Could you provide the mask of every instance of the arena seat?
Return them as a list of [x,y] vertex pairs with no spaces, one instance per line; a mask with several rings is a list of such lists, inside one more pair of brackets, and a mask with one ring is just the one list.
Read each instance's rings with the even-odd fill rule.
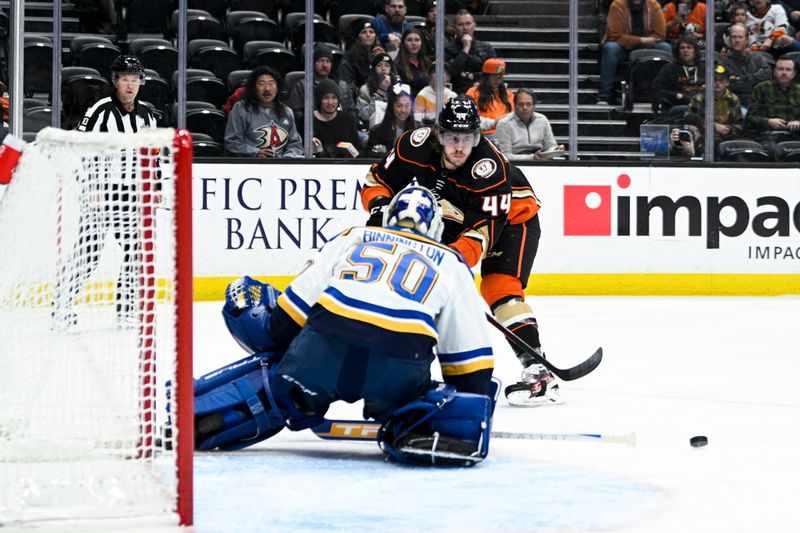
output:
[[290,71],[299,67],[296,55],[285,47],[281,46],[275,46],[273,41],[252,41],[245,44],[243,51],[244,53],[244,65],[250,68],[264,65],[275,69],[283,75]]
[[50,94],[52,90],[52,62],[53,44],[49,38],[38,34],[29,34],[24,36],[23,52],[24,72],[23,90],[26,96],[31,96],[35,94]]
[[777,144],[775,150],[775,158],[777,162],[792,163],[796,163],[800,162],[800,141],[784,141]]
[[232,71],[241,68],[241,65],[237,53],[224,42],[219,40],[209,39],[195,39],[188,42],[187,49],[188,63],[190,67],[210,70],[216,76],[222,79],[227,79],[228,74]]
[[769,153],[765,150],[761,144],[756,141],[748,139],[738,139],[734,140],[722,141],[719,145],[720,160],[731,162],[767,162],[771,161]]
[[245,84],[252,70],[235,70],[230,73],[227,80],[228,86],[228,92],[231,93],[237,89]]
[[241,52],[245,44],[252,41],[274,40],[278,41],[283,39],[283,33],[277,22],[269,18],[265,14],[255,11],[235,11],[229,13],[227,18],[228,26],[235,49]]
[[673,56],[665,51],[656,49],[639,49],[631,51],[629,55],[629,84],[634,102],[652,102],[653,98],[652,93],[652,83],[656,76],[663,66],[670,62],[674,62]]

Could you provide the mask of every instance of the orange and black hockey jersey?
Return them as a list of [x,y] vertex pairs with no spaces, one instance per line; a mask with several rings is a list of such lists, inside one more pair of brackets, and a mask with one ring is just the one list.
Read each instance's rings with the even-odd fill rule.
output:
[[475,147],[464,165],[454,171],[443,167],[441,153],[430,141],[433,131],[426,127],[403,133],[397,141],[394,148],[379,162],[372,165],[361,192],[363,207],[368,210],[373,199],[383,196],[390,199],[416,177],[419,184],[432,190],[443,205],[444,232],[442,242],[453,246],[462,254],[470,266],[476,265],[493,246],[507,223],[522,223],[536,214],[538,201],[527,183],[512,183],[509,174],[509,164],[505,157],[485,138]]

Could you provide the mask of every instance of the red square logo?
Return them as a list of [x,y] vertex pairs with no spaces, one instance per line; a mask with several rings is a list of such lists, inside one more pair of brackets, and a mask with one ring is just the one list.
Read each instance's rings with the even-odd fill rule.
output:
[[564,186],[564,236],[611,236],[611,186]]

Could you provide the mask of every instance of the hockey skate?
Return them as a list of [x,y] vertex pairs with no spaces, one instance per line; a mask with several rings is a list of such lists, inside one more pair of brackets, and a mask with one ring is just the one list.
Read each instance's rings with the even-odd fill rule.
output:
[[560,390],[553,374],[541,364],[534,363],[523,369],[520,381],[505,388],[505,395],[509,404],[513,406],[534,407],[562,404],[563,402],[560,396]]

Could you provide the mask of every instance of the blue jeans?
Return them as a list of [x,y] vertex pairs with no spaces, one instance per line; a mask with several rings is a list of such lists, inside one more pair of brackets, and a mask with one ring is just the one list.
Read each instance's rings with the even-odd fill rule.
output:
[[[630,51],[626,49],[614,41],[607,41],[602,44],[601,49],[600,87],[598,93],[598,98],[603,99],[608,99],[613,98],[614,80],[618,67],[619,63],[623,58],[627,57]],[[655,44],[652,48],[659,49],[672,54],[671,44],[665,42],[660,42]]]

